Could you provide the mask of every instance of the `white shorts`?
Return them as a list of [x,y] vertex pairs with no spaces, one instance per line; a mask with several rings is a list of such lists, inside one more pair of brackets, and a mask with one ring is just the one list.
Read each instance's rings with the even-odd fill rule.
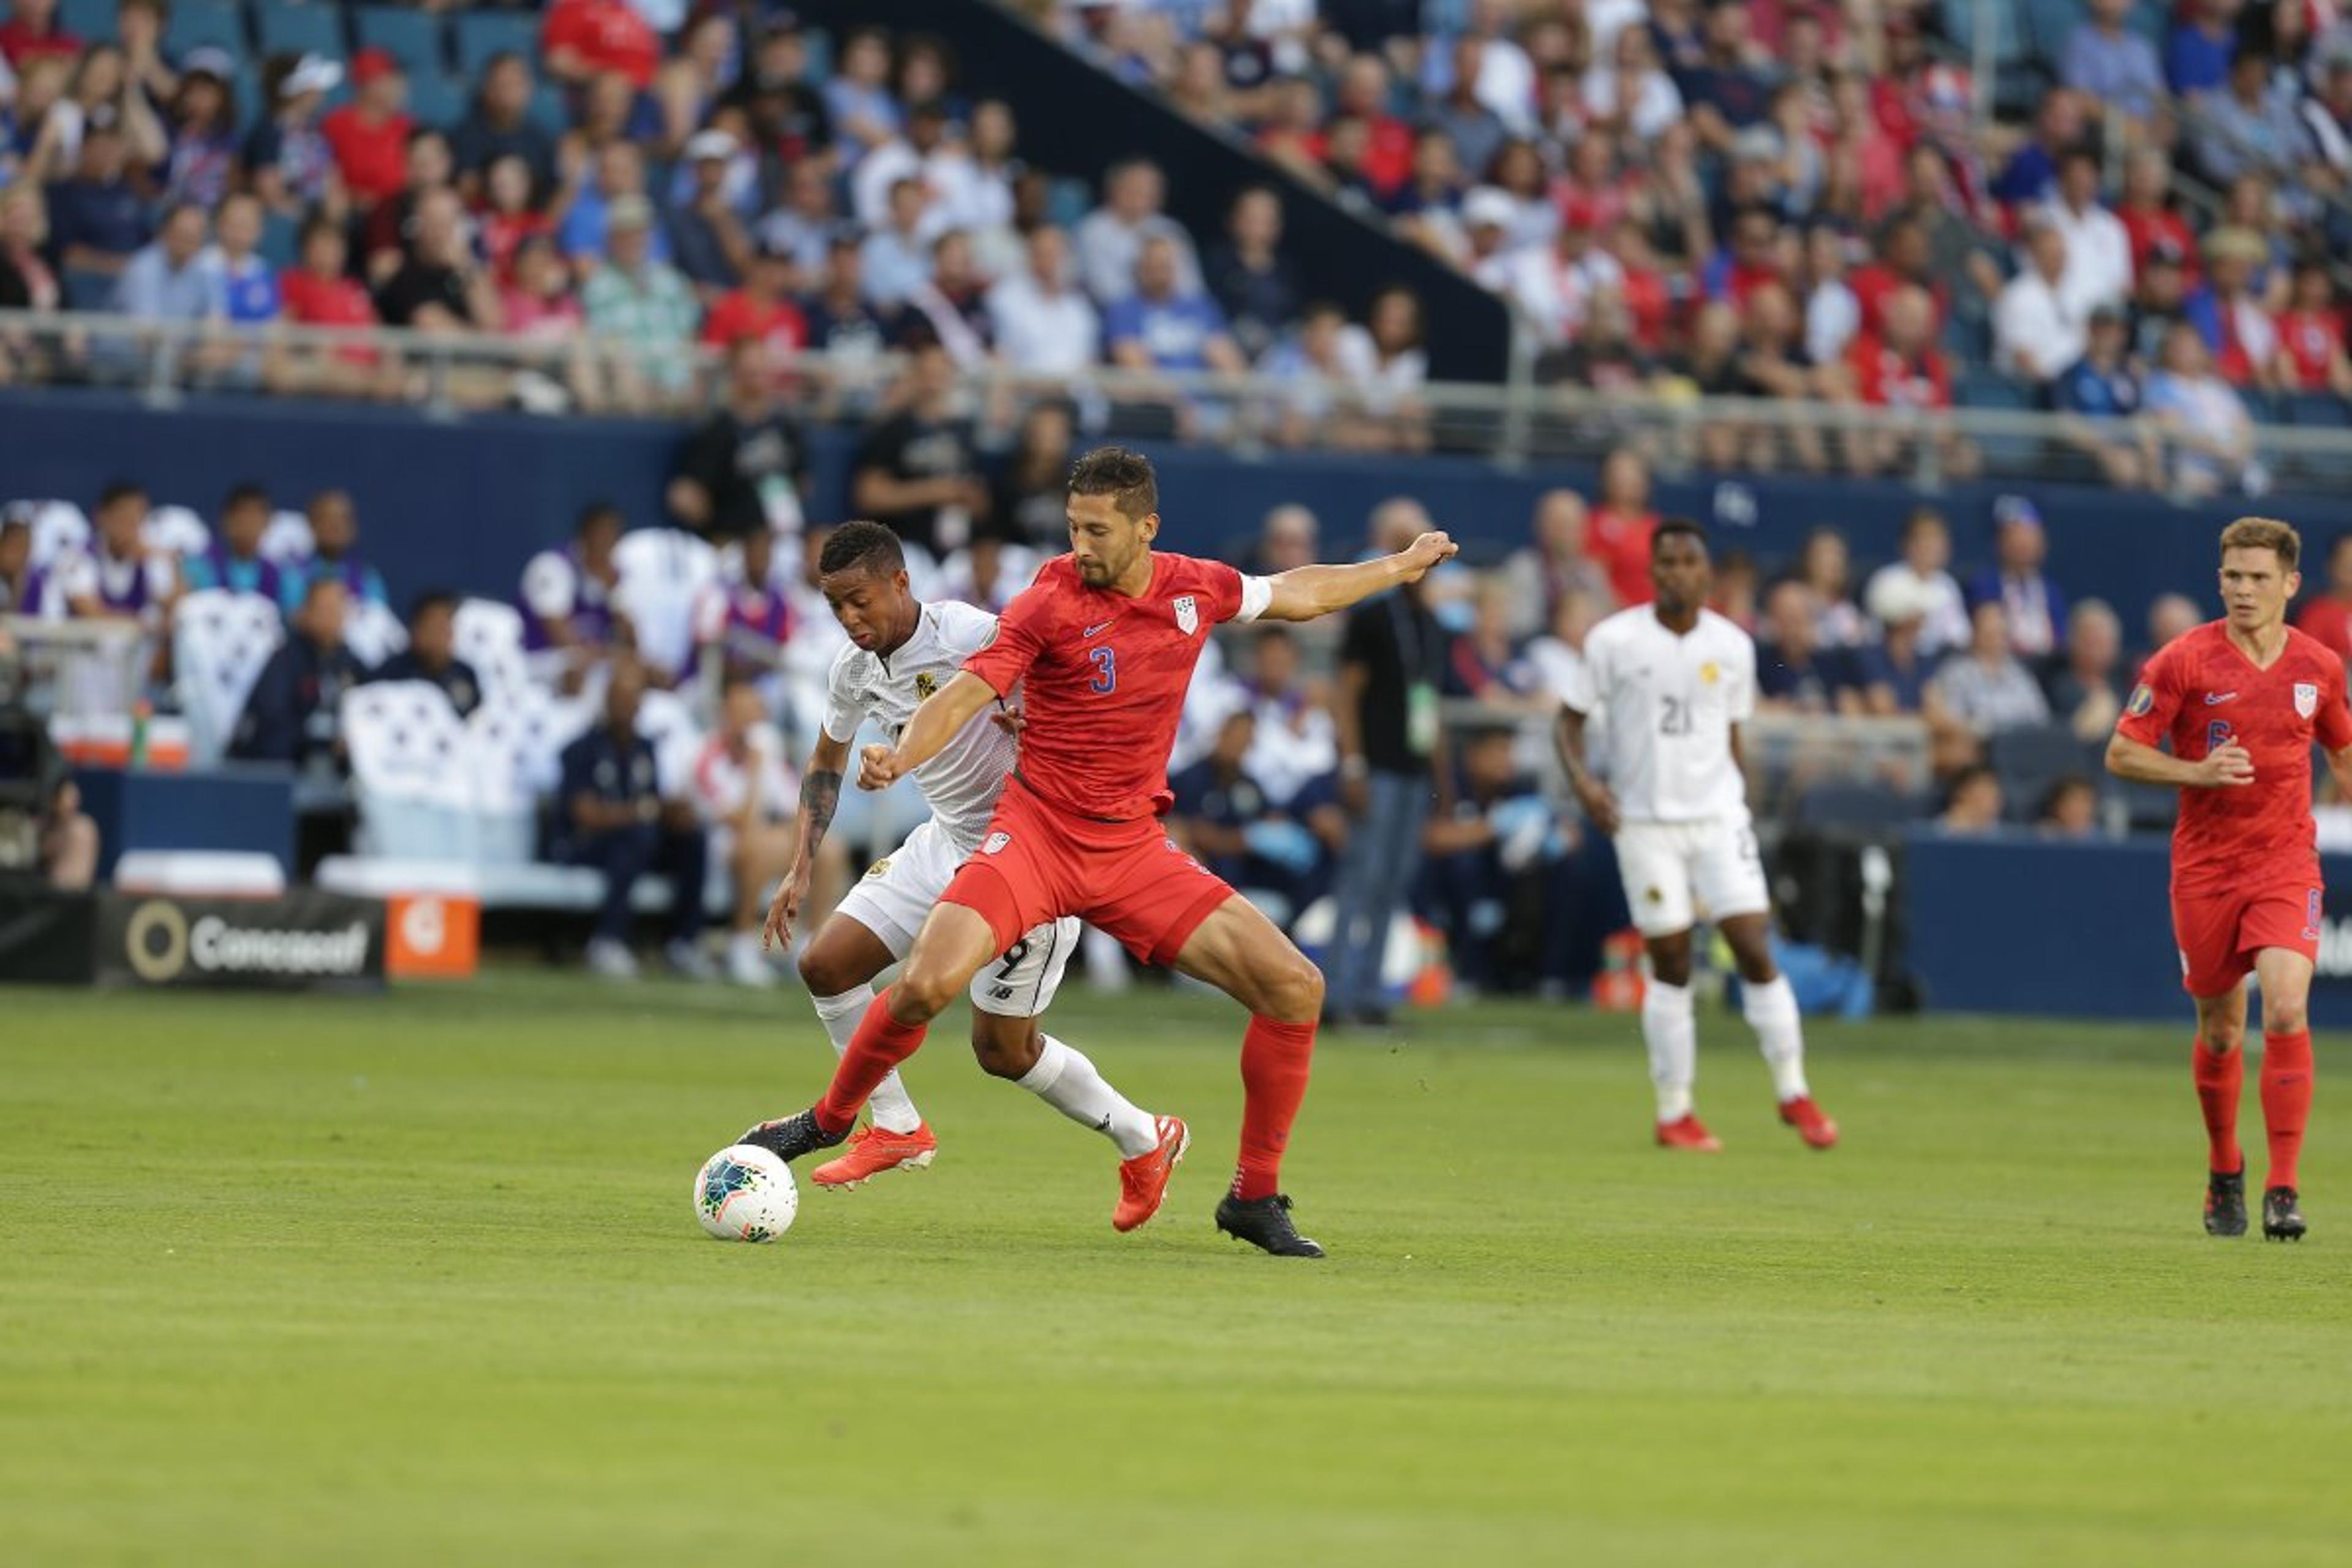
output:
[[[906,958],[920,928],[966,858],[931,821],[918,826],[898,848],[877,862],[840,901],[835,910],[872,931],[898,961]],[[1034,1017],[1046,1011],[1079,944],[1081,922],[1072,916],[1033,928],[974,976],[969,991],[976,1010],[1007,1017]]]
[[1746,818],[1721,817],[1696,822],[1630,822],[1622,825],[1613,842],[1632,919],[1644,937],[1664,936],[1691,929],[1702,914],[1717,921],[1731,917],[1769,911],[1769,886],[1751,825]]

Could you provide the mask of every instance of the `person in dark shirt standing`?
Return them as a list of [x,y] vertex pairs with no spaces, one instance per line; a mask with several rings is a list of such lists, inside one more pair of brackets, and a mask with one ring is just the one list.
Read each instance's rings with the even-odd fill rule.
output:
[[497,329],[502,321],[499,302],[487,269],[479,266],[466,244],[462,205],[455,192],[445,188],[425,193],[416,203],[415,250],[378,293],[376,304],[385,324],[437,331]]
[[[1389,928],[1418,870],[1440,747],[1438,702],[1448,639],[1428,605],[1425,586],[1419,582],[1360,605],[1349,615],[1342,635],[1339,691],[1334,706],[1339,749],[1342,801],[1354,823],[1339,868],[1326,1014],[1332,1021],[1386,1022],[1380,966]],[[1395,499],[1376,509],[1371,521],[1374,550],[1400,550],[1433,525],[1419,502]]]
[[340,578],[318,577],[310,582],[290,637],[272,656],[258,676],[229,743],[229,755],[238,760],[285,763],[305,771],[341,771],[340,703],[343,691],[365,679],[365,669],[342,642],[348,593]]
[[796,532],[803,521],[803,498],[808,472],[808,442],[799,424],[782,412],[774,395],[774,371],[763,340],[749,337],[737,340],[727,347],[728,402],[687,438],[667,492],[670,510],[682,527],[713,541],[738,539],[775,527]]
[[455,616],[458,602],[456,595],[445,591],[431,591],[420,596],[414,605],[408,625],[409,646],[377,669],[373,679],[381,681],[419,680],[431,683],[442,690],[461,720],[468,717],[481,702],[481,688],[478,675],[469,664],[457,657],[455,649]]
[[1234,198],[1229,218],[1229,240],[1213,249],[1204,261],[1204,280],[1211,294],[1225,312],[1234,342],[1255,363],[1299,314],[1301,299],[1294,273],[1279,253],[1283,217],[1279,197],[1267,186],[1250,186]]
[[929,552],[935,562],[966,544],[976,519],[985,515],[990,500],[970,422],[951,411],[954,363],[943,346],[934,340],[915,344],[901,401],[897,410],[866,431],[853,462],[852,498],[854,510],[885,523],[905,542]]
[[602,871],[606,887],[585,956],[593,971],[610,979],[635,979],[638,969],[628,944],[633,886],[649,870],[667,875],[673,889],[666,957],[677,971],[696,979],[713,979],[716,971],[697,944],[702,925],[707,841],[689,805],[663,797],[654,746],[635,727],[646,679],[633,659],[615,660],[607,689],[604,721],[568,746],[562,755],[560,795],[562,816],[557,859]]
[[530,168],[535,190],[553,189],[557,174],[555,140],[529,116],[535,88],[528,63],[518,54],[502,50],[487,63],[474,106],[451,133],[450,145],[461,192],[470,198],[478,195],[490,166],[504,156],[520,156]]

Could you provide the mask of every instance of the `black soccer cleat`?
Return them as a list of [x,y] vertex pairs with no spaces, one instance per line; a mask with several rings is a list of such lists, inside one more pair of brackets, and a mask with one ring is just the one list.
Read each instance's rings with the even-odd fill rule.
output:
[[2265,1191],[2263,1206],[2263,1232],[2266,1240],[2301,1240],[2307,1230],[2300,1212],[2297,1189],[2285,1186],[2272,1186]]
[[2248,1214],[2245,1200],[2243,1165],[2235,1173],[2210,1173],[2204,1208],[2204,1226],[2208,1235],[2224,1237],[2242,1237],[2248,1229]]
[[1275,1256],[1322,1258],[1327,1255],[1314,1240],[1300,1236],[1290,1218],[1291,1200],[1286,1194],[1245,1201],[1230,1194],[1222,1199],[1214,1214],[1218,1229]]
[[812,1109],[789,1117],[757,1124],[737,1139],[735,1142],[766,1149],[788,1163],[803,1155],[843,1142],[847,1131],[828,1133],[818,1124]]

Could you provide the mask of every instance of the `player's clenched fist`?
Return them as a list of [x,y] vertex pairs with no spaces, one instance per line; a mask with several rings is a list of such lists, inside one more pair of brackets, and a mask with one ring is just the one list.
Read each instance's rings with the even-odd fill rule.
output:
[[2235,787],[2252,784],[2254,779],[2254,770],[2250,753],[2241,745],[2233,742],[2216,748],[2199,765],[2200,784],[2210,787]]
[[862,748],[858,786],[867,791],[877,791],[887,788],[897,781],[901,773],[892,748],[879,743],[873,743]]
[[1456,554],[1459,548],[1445,531],[1422,532],[1402,554],[1405,582],[1415,582],[1441,562]]

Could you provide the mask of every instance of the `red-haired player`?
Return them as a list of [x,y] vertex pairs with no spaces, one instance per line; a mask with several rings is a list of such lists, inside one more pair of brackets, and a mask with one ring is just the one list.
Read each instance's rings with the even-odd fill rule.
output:
[[[991,960],[1038,922],[1076,914],[1110,933],[1139,957],[1215,984],[1253,1014],[1240,1055],[1245,1095],[1237,1175],[1215,1214],[1219,1228],[1279,1256],[1322,1257],[1322,1248],[1296,1231],[1278,1185],[1279,1164],[1306,1087],[1323,990],[1321,974],[1272,922],[1168,838],[1159,820],[1171,803],[1165,771],[1192,668],[1214,626],[1229,620],[1313,620],[1420,577],[1456,550],[1444,532],[1423,533],[1403,552],[1353,565],[1310,565],[1270,577],[1248,577],[1223,563],[1152,551],[1160,528],[1156,479],[1147,458],[1109,447],[1088,453],[1073,467],[1066,508],[1073,550],[1050,563],[1002,615],[997,638],[917,710],[892,747],[866,747],[859,784],[880,789],[922,764],[981,710],[1022,683],[1024,720],[1018,763],[977,853],[965,862],[922,927],[897,982],[866,1010],[824,1097],[807,1111],[753,1128],[741,1138],[788,1159],[841,1142],[878,1082],[920,1046],[927,1026]],[[1181,1148],[1169,1148],[1160,1172],[1161,1185]]]
[[2323,893],[2312,810],[2311,747],[2322,747],[2339,786],[2352,791],[2352,730],[2343,663],[2326,646],[2284,624],[2285,609],[2299,589],[2299,535],[2283,521],[2244,517],[2221,532],[2220,578],[2225,617],[2179,636],[2150,658],[2106,752],[2108,771],[2126,779],[2181,787],[2173,848],[2172,911],[2185,987],[2196,1003],[2200,1033],[2191,1057],[2210,1150],[2204,1223],[2210,1235],[2238,1237],[2247,1230],[2243,1157],[2236,1139],[2250,972],[2262,986],[2264,1046],[2260,1088],[2270,1152],[2262,1221],[2266,1239],[2300,1239],[2305,1233],[2295,1172],[2309,1109],[2314,1070],[2306,1009],[2320,935]]

